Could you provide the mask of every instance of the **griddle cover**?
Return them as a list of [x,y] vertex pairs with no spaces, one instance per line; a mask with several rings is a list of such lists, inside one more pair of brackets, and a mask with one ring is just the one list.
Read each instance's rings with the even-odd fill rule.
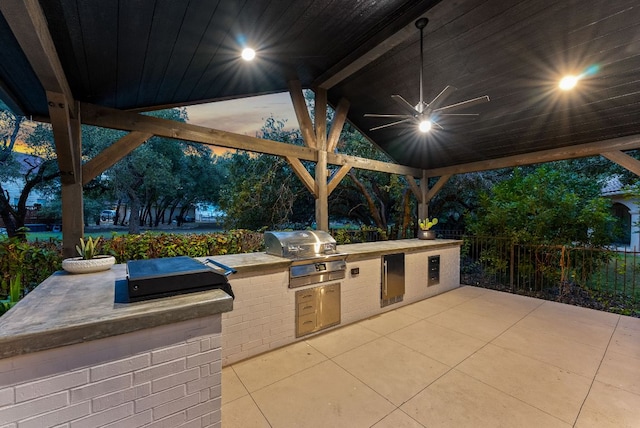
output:
[[234,297],[226,276],[192,258],[185,256],[164,258],[127,261],[127,277],[129,297],[129,301],[136,301],[217,288],[221,289]]

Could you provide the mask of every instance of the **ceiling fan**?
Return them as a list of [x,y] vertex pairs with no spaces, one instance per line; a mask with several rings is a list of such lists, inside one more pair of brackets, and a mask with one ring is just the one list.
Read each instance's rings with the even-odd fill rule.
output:
[[478,117],[478,114],[468,113],[452,113],[452,112],[490,101],[487,95],[448,105],[439,107],[445,100],[456,88],[447,85],[429,104],[423,101],[423,70],[424,66],[423,43],[423,31],[428,23],[428,18],[420,18],[414,23],[420,32],[420,72],[419,76],[420,88],[419,100],[418,104],[414,106],[400,95],[391,95],[391,98],[402,107],[405,112],[404,114],[364,114],[365,117],[382,118],[389,118],[400,119],[395,121],[371,128],[371,131],[377,130],[408,122],[416,122],[420,131],[427,132],[434,126],[443,130],[443,127],[436,122],[434,118],[446,116]]

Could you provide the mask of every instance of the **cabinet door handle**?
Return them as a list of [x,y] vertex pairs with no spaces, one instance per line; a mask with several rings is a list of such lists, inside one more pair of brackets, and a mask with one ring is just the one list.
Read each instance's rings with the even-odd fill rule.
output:
[[313,308],[313,306],[306,306],[302,309],[304,310]]
[[311,321],[306,321],[302,324],[304,325],[305,324],[312,324],[315,322]]
[[384,260],[383,266],[384,268],[383,284],[384,286],[384,295],[387,296],[388,294],[387,279],[388,271],[388,267],[387,260]]

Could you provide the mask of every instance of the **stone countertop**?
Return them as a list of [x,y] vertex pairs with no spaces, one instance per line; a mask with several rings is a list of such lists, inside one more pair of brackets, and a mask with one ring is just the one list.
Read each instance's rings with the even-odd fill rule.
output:
[[463,240],[440,239],[432,240],[422,240],[416,239],[393,240],[364,243],[341,245],[337,247],[338,252],[344,253],[348,254],[347,258],[347,262],[355,261],[377,257],[387,254],[402,252],[407,253],[428,251],[457,246],[462,246]]
[[[131,303],[117,303],[119,290],[126,288],[126,264],[119,264],[104,272],[89,274],[73,275],[60,270],[48,278],[0,319],[0,358],[4,358],[98,339],[148,328],[229,311],[233,308],[232,299],[225,292],[217,289]],[[428,240],[408,239],[402,240],[342,245],[338,246],[339,252],[348,254],[347,261],[357,261],[397,252],[407,253],[434,250],[462,245],[462,240]],[[237,270],[239,277],[289,269],[291,260],[262,253],[248,253],[196,258],[201,261],[211,258]],[[233,274],[229,280],[233,286]]]
[[109,271],[89,274],[75,275],[60,271],[49,277],[0,319],[0,358],[4,358],[89,341],[162,325],[211,315],[233,310],[232,298],[221,290],[217,289],[131,303],[116,303],[116,292],[126,286],[126,264],[114,265]]

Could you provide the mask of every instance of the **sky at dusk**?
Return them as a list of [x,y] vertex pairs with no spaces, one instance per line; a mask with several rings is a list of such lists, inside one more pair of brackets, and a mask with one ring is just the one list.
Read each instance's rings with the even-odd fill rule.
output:
[[271,116],[277,119],[286,119],[286,128],[298,128],[297,123],[289,92],[245,98],[186,107],[188,115],[188,122],[197,125],[246,135],[255,136],[264,124],[266,119]]

